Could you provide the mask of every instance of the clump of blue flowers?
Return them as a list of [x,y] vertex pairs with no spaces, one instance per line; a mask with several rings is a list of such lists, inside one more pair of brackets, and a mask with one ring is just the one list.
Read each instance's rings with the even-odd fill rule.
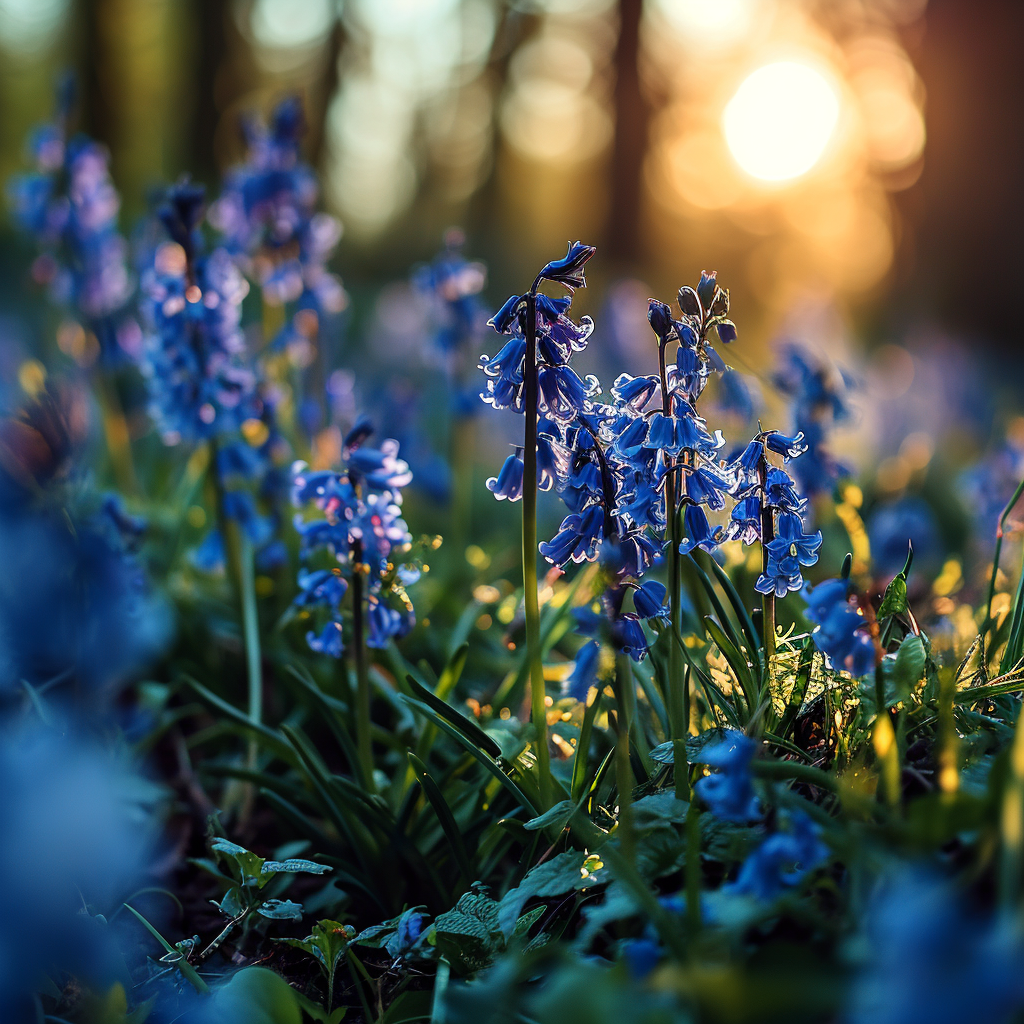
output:
[[40,251],[31,271],[36,283],[47,285],[55,302],[83,322],[81,326],[95,338],[99,351],[92,353],[82,345],[73,354],[84,364],[99,356],[108,365],[138,356],[139,329],[127,308],[134,286],[127,262],[128,246],[117,225],[120,198],[109,175],[109,155],[103,146],[82,134],[71,135],[69,130],[74,104],[74,83],[69,77],[58,90],[57,109],[53,122],[36,127],[28,142],[35,170],[9,180],[7,197],[17,224],[35,239]]
[[811,637],[818,649],[823,653],[830,668],[847,672],[856,677],[864,676],[874,667],[876,659],[875,645],[862,612],[850,599],[851,587],[847,579],[829,579],[803,592],[807,605],[804,615],[816,625]]
[[366,420],[360,420],[344,439],[341,470],[310,471],[302,462],[294,467],[292,498],[295,507],[312,506],[320,515],[308,519],[297,513],[294,523],[301,536],[303,558],[309,561],[316,552],[325,551],[330,557],[329,568],[304,568],[299,575],[300,592],[294,603],[301,610],[321,613],[327,617],[318,630],[310,630],[306,636],[311,649],[339,658],[345,649],[341,604],[353,583],[353,612],[357,630],[362,630],[365,613],[365,641],[368,647],[383,648],[391,639],[406,634],[415,622],[413,607],[404,589],[419,577],[419,569],[403,564],[402,556],[409,553],[412,538],[401,515],[401,489],[412,480],[407,464],[398,457],[398,444],[387,439],[374,449],[365,443],[374,430]]

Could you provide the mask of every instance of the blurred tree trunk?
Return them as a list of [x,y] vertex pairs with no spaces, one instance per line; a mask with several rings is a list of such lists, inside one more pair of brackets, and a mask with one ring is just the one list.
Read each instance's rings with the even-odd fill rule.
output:
[[191,100],[191,113],[185,164],[192,169],[193,177],[211,184],[217,181],[219,170],[215,149],[215,140],[224,99],[220,94],[218,78],[222,71],[227,50],[226,21],[229,15],[228,0],[193,0],[191,15],[195,24],[192,42],[194,49],[194,70]]
[[619,33],[615,56],[616,77],[615,94],[615,131],[612,157],[608,235],[608,247],[613,259],[622,264],[630,263],[640,256],[640,203],[643,163],[647,146],[649,111],[641,90],[639,70],[640,26],[644,0],[619,0]]

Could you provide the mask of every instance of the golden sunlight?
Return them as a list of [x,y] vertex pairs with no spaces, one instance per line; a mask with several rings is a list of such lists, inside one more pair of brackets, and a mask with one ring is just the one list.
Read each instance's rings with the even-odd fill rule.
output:
[[722,120],[723,129],[730,152],[741,168],[753,177],[766,181],[782,181],[796,178],[810,171],[822,156],[834,132],[839,117],[839,100],[836,90],[823,73],[806,64],[789,60],[763,66],[751,73],[741,84],[725,108]]

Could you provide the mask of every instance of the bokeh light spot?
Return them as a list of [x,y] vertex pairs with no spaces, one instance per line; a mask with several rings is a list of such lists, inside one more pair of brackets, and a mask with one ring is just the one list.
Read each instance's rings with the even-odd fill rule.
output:
[[821,158],[834,132],[839,114],[839,100],[834,88],[819,70],[795,61],[782,61],[763,66],[750,74],[742,83],[726,107],[723,116],[723,128],[730,151],[741,168],[753,177],[767,181],[781,181],[796,178],[808,172]]

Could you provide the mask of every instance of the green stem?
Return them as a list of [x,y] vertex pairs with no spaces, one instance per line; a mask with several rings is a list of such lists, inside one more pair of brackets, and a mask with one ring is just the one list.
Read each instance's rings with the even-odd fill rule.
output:
[[[773,509],[767,503],[767,474],[768,468],[767,457],[762,453],[758,469],[760,479],[762,496],[761,519],[762,572],[767,573],[769,559],[768,544],[775,538]],[[775,596],[773,592],[762,596],[762,621],[765,656],[765,670],[770,680],[772,664],[776,649]]]
[[[666,458],[668,464],[664,482],[667,529],[670,540],[668,548],[668,569],[671,641],[669,647],[667,713],[675,760],[674,776],[676,797],[682,800],[689,800],[689,778],[686,745],[690,719],[688,678],[684,676],[682,661],[681,608],[681,571],[679,546],[681,541],[673,458]],[[671,400],[667,380],[665,344],[659,344],[659,366],[663,415],[671,415]]]
[[355,708],[355,716],[357,755],[365,785],[371,792],[375,792],[371,738],[371,699],[365,639],[364,610],[364,584],[361,543],[354,542],[351,549],[352,573],[353,628],[353,645],[357,684]]
[[[242,608],[243,630],[248,672],[248,711],[250,721],[257,727],[262,724],[263,683],[262,676],[262,659],[255,580],[255,555],[252,544],[244,531],[239,530],[239,545],[240,596]],[[247,765],[250,769],[255,768],[258,751],[258,742],[254,737],[249,743]]]
[[536,296],[532,291],[527,295],[525,333],[526,345],[524,391],[524,411],[525,415],[522,543],[526,640],[531,683],[531,717],[536,734],[536,751],[539,777],[540,795],[544,811],[551,805],[551,785],[547,730],[547,713],[540,633],[540,615],[538,595],[537,553],[537,450],[538,388],[536,337]]
[[635,693],[629,656],[619,652],[616,656],[616,687],[618,702],[618,731],[615,752],[616,782],[619,808],[617,833],[621,850],[630,861],[634,860],[635,848],[632,808],[632,793],[634,782],[629,753],[630,737],[635,710]]
[[992,569],[987,596],[985,621],[981,629],[981,635],[985,636],[992,627],[992,605],[994,597],[1004,532],[1005,523],[1009,515],[1024,492],[1024,481],[1023,479],[1016,489],[1013,495],[1001,514],[997,527]]

